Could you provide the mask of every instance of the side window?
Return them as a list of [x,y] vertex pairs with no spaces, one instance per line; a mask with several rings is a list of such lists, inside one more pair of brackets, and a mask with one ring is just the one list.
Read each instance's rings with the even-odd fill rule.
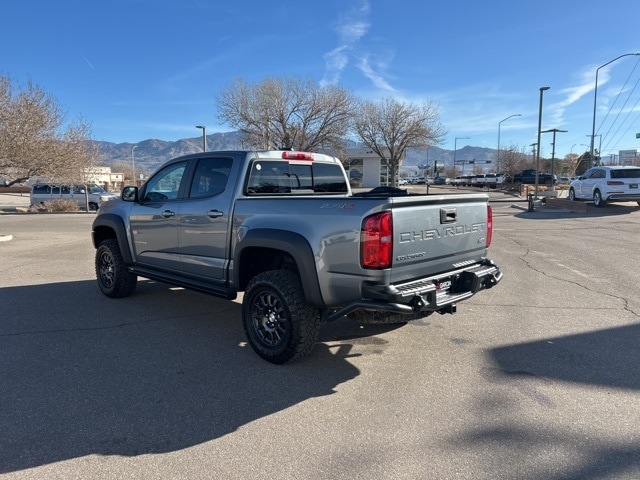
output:
[[173,164],[163,169],[150,179],[147,183],[144,196],[143,201],[160,201],[177,199],[181,183],[186,167],[186,162]]
[[34,185],[33,188],[33,193],[36,194],[49,194],[51,193],[50,186],[48,185]]
[[208,158],[199,160],[192,182],[189,193],[189,198],[197,198],[217,195],[221,193],[226,189],[232,164],[232,159],[228,158]]

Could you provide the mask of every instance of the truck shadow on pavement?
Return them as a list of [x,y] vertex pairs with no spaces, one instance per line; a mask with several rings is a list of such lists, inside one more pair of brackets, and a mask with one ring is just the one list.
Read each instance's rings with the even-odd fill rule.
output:
[[[637,345],[640,334],[640,323],[631,325],[495,348],[488,353],[495,367],[486,369],[484,373],[493,387],[476,401],[478,425],[470,427],[466,434],[453,438],[451,442],[462,453],[489,448],[495,453],[491,460],[506,478],[584,479],[589,478],[636,478],[640,467],[640,446],[633,428],[620,430],[615,438],[600,436],[596,426],[585,433],[572,429],[570,417],[557,426],[534,415],[535,420],[529,424],[521,419],[529,416],[526,405],[535,404],[551,418],[558,413],[556,402],[566,402],[566,398],[556,397],[553,384],[557,382],[569,382],[580,385],[601,387],[603,395],[612,389],[623,389],[634,392],[640,391],[640,350]],[[584,406],[584,412],[575,411],[575,415],[595,415],[593,424],[604,421],[586,399],[576,396],[575,403]],[[638,416],[632,413],[625,421],[624,412],[634,412],[634,408],[629,406],[612,415],[614,421],[623,418],[622,424],[637,425]]]
[[352,347],[344,337],[336,347],[319,342],[308,358],[283,366],[275,366],[260,359],[245,342],[239,304],[151,282],[140,282],[133,297],[115,300],[101,296],[94,281],[75,282],[3,288],[0,330],[0,432],[0,474],[94,454],[130,456],[179,450],[221,437],[253,421],[313,398],[333,394],[337,385],[359,376],[359,370],[347,361]]
[[502,375],[539,377],[577,383],[613,388],[640,390],[640,324],[633,324],[619,327],[527,343],[513,345],[492,349],[491,355]]

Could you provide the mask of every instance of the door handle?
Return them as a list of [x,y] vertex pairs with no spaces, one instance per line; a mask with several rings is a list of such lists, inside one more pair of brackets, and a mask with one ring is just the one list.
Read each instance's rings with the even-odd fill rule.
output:
[[168,210],[166,210],[162,212],[162,216],[165,218],[170,218],[175,216],[175,212]]
[[216,218],[220,217],[224,215],[223,212],[222,212],[218,210],[211,210],[206,213],[206,215],[210,218]]

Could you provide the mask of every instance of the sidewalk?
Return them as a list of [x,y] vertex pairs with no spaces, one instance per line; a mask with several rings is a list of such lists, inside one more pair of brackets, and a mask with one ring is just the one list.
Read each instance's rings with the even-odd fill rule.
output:
[[[30,197],[29,193],[2,193],[0,196],[0,214],[7,213],[17,213],[27,211],[30,205]],[[1,230],[1,223],[0,226],[0,242],[9,241],[13,239],[12,235]]]
[[30,193],[0,193],[0,213],[9,213],[14,212],[21,211],[22,208],[28,209],[30,205]]

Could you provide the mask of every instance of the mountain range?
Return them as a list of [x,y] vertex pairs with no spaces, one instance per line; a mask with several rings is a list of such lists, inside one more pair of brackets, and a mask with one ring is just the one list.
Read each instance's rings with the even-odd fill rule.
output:
[[[100,165],[113,167],[119,164],[127,164],[135,163],[136,171],[143,172],[150,174],[165,162],[178,156],[199,152],[203,150],[202,136],[174,141],[166,141],[155,139],[144,140],[134,144],[130,143],[115,143],[103,141],[94,141],[98,148]],[[419,165],[433,165],[435,161],[447,168],[454,164],[454,155],[456,161],[467,161],[474,160],[479,163],[494,161],[496,157],[497,149],[466,146],[459,148],[455,151],[443,149],[434,146],[427,149],[413,148],[408,149],[403,165],[405,169],[417,170]],[[236,130],[231,132],[217,133],[206,135],[207,151],[243,149],[242,142],[242,134]]]

